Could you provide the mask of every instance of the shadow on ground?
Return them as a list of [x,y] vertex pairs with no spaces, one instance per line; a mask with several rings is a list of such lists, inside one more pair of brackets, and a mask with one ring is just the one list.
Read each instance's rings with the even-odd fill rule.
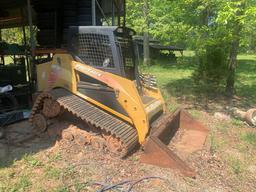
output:
[[54,145],[54,140],[51,138],[47,137],[47,135],[36,136],[33,132],[32,128],[29,124],[28,121],[24,121],[14,124],[10,125],[6,127],[5,128],[5,138],[0,140],[0,168],[8,167],[12,165],[15,161],[22,159],[25,154],[30,154],[37,153],[37,152],[50,147]]
[[[239,60],[239,65],[237,71],[237,77],[235,86],[236,88],[236,95],[232,98],[225,96],[225,86],[217,88],[206,85],[197,85],[192,78],[192,76],[180,79],[172,79],[168,82],[161,86],[168,95],[167,97],[175,98],[178,103],[192,108],[203,110],[210,112],[215,112],[227,106],[237,107],[246,110],[255,107],[256,103],[256,62],[252,60]],[[189,62],[193,63],[193,58],[186,58],[181,61],[186,63],[184,64],[167,64],[167,61],[162,62],[161,67],[166,70],[170,69],[181,70],[187,70],[194,71],[197,65],[189,64]]]
[[16,161],[22,159],[25,155],[30,154],[34,154],[43,150],[48,149],[52,147],[61,139],[62,133],[73,125],[77,126],[80,129],[84,129],[89,126],[85,123],[84,123],[79,119],[72,117],[66,113],[59,118],[50,125],[48,127],[48,131],[44,133],[39,133],[32,128],[28,120],[20,122],[4,127],[5,137],[0,140],[0,168],[9,167]]

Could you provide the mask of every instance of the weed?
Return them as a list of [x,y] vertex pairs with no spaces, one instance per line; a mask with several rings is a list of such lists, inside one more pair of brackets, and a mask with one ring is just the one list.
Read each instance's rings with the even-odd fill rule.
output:
[[210,136],[210,152],[213,154],[217,152],[217,151],[219,152],[223,150],[223,148],[224,150],[227,144],[228,144],[228,140],[224,137],[223,138],[218,135],[215,135],[215,133],[211,133]]
[[57,153],[49,157],[49,163],[58,161],[62,159],[62,156],[60,152]]
[[212,153],[216,153],[218,148],[218,145],[215,137],[214,134],[211,134],[210,137],[210,144],[211,142],[210,151]]
[[61,170],[57,168],[51,166],[47,166],[49,167],[46,167],[45,172],[45,176],[49,179],[59,179],[59,178],[61,174]]
[[241,139],[247,143],[248,143],[256,147],[256,132],[249,132],[245,133],[242,133],[241,135]]
[[245,169],[243,164],[242,163],[239,159],[233,157],[229,157],[229,164],[232,169],[233,172],[237,175],[241,174]]
[[37,167],[42,165],[42,163],[30,154],[25,154],[23,157],[23,162],[24,160],[25,164],[31,167]]
[[19,191],[27,191],[28,189],[32,184],[32,183],[29,179],[28,177],[23,175],[24,176],[21,176],[19,180],[10,188],[6,191],[14,192]]
[[88,188],[88,183],[81,183],[77,182],[74,184],[75,190],[76,191],[78,192],[83,191],[87,186]]
[[69,189],[66,187],[61,186],[59,187],[58,187],[54,190],[52,191],[57,192],[69,192]]
[[236,126],[240,126],[240,127],[244,125],[243,121],[242,121],[238,119],[232,118],[232,122],[231,120],[232,124],[232,125]]

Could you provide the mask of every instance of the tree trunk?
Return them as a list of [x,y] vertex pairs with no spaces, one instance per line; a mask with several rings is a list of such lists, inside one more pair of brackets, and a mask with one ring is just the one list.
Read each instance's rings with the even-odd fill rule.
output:
[[[235,73],[237,65],[237,57],[240,44],[240,36],[242,29],[242,25],[237,18],[237,22],[235,22],[233,33],[233,39],[231,45],[230,53],[229,55],[228,74],[226,82],[226,92],[229,97],[231,97],[234,95],[235,89]],[[237,12],[237,17],[238,17],[244,14],[245,5],[244,3],[238,8],[240,8]]]
[[233,45],[232,46],[229,58],[229,66],[228,75],[226,83],[226,92],[228,96],[233,96],[234,94],[235,76],[235,72],[237,64],[237,57],[238,51],[237,53],[238,47],[239,46]]
[[149,39],[149,26],[148,11],[149,7],[148,6],[148,0],[144,0],[143,11],[145,20],[144,35],[143,41],[144,53],[144,64],[146,65],[150,65],[150,56]]

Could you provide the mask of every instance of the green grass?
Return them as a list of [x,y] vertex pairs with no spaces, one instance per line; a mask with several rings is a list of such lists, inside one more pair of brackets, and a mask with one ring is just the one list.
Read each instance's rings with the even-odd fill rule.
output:
[[57,188],[52,191],[54,192],[69,192],[68,188],[66,187],[57,187]]
[[60,153],[58,153],[60,152],[56,153],[50,156],[49,159],[49,163],[56,162],[62,160],[62,157]]
[[191,87],[192,85],[193,87],[191,78],[194,68],[193,64],[189,63],[190,58],[185,58],[185,57],[179,59],[177,64],[170,64],[168,60],[155,61],[156,64],[152,66],[142,68],[143,72],[154,74],[157,78],[157,80],[160,86],[164,91],[165,100],[166,99],[167,99],[171,96],[175,97],[179,97],[181,96],[181,92],[187,96],[192,95],[192,91]]
[[46,178],[51,179],[59,179],[62,173],[61,169],[51,166],[47,166],[45,169],[45,174]]
[[243,161],[241,161],[235,157],[231,156],[232,157],[229,157],[228,163],[231,168],[234,174],[235,173],[237,175],[238,175],[244,172],[245,168],[245,167],[242,162]]
[[[212,94],[208,92],[206,98],[204,88],[200,87],[193,82],[192,75],[196,67],[196,63],[193,52],[184,52],[184,57],[179,56],[177,61],[178,62],[174,64],[167,59],[156,61],[155,60],[153,65],[149,67],[145,67],[145,66],[141,68],[143,72],[150,73],[156,76],[161,89],[163,90],[164,98],[168,101],[171,97],[175,97],[178,101],[189,100],[197,103],[208,102],[208,99],[215,99],[219,104],[223,105],[223,100],[218,97],[224,97],[224,88],[220,90],[218,95]],[[255,89],[256,82],[256,55],[239,55],[238,60],[238,65],[236,75],[236,82],[235,86],[236,90],[236,95],[240,98],[238,105],[245,108],[248,108],[256,104],[256,87]]]
[[256,146],[256,132],[248,132],[246,133],[242,133],[241,135],[241,139],[245,142],[254,146],[255,148]]
[[31,167],[35,167],[40,166],[43,164],[38,160],[31,154],[25,154],[23,157],[23,162],[24,160],[25,164]]
[[255,87],[256,83],[256,56],[254,55],[241,55],[237,58],[239,59],[237,71],[237,78],[236,85],[237,95],[242,97],[246,98],[246,101],[243,101],[243,103],[247,102],[250,105],[255,105],[256,101],[256,91]]
[[29,191],[30,188],[32,184],[31,180],[26,175],[22,175],[20,176],[19,176],[18,180],[13,184],[9,184],[5,186],[1,186],[1,183],[0,186],[0,191],[17,192],[22,192]]

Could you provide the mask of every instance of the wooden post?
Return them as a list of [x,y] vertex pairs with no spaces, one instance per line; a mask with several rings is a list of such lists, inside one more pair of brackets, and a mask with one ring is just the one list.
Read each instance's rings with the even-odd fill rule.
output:
[[35,54],[34,56],[35,53],[35,46],[36,48],[34,37],[33,28],[32,13],[31,7],[30,0],[27,0],[27,6],[28,18],[30,33],[30,39],[31,53],[34,58]]
[[34,32],[33,27],[32,15],[31,4],[30,0],[27,0],[27,10],[29,26],[30,34],[30,43],[31,55],[30,68],[29,66],[31,73],[31,81],[32,89],[36,89],[36,75],[35,58],[35,48],[36,48]]

